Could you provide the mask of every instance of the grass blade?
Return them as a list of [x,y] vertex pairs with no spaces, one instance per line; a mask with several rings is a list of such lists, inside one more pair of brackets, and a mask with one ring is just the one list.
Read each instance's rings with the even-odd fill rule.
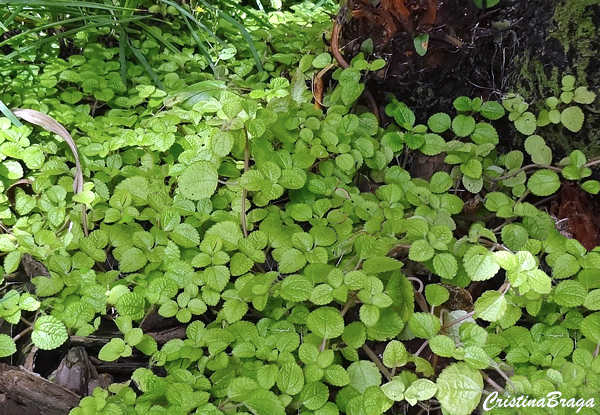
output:
[[5,116],[7,118],[11,121],[13,125],[14,125],[21,128],[22,124],[8,108],[0,98],[0,110]]

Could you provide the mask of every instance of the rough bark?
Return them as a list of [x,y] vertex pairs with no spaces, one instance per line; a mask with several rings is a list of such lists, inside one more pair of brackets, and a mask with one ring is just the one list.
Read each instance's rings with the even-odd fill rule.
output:
[[69,413],[70,409],[78,405],[81,397],[67,389],[60,387],[36,374],[21,368],[14,367],[6,364],[0,363],[0,391],[4,396],[0,401],[0,414],[18,414],[21,409],[24,409],[25,413],[32,415],[38,414],[51,415],[64,415]]

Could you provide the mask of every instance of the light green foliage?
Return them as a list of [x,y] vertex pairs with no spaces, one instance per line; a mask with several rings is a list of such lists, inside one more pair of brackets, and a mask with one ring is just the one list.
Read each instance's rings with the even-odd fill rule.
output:
[[[381,70],[386,62],[372,57],[372,44],[365,42],[349,68],[333,70],[333,87],[324,93],[323,110],[315,108],[307,82],[334,61],[319,40],[330,19],[301,3],[294,12],[271,13],[268,39],[276,53],[265,47],[266,32],[251,31],[266,71],[257,71],[254,55],[242,47],[248,40],[222,22],[215,30],[230,35],[231,45],[216,44],[210,59],[192,50],[197,41],[185,31],[168,32],[172,43],[186,46],[184,53],[160,48],[154,37],[144,37],[139,47],[164,89],[159,89],[140,61],[128,61],[125,70],[136,86],[123,84],[118,52],[96,41],[104,28],[75,39],[84,51],[65,60],[50,56],[31,69],[3,64],[4,102],[45,111],[74,133],[83,166],[83,192],[73,194],[72,156],[65,143],[28,126],[12,126],[8,119],[0,119],[0,217],[6,230],[0,237],[3,285],[0,318],[16,328],[22,319],[32,320],[31,340],[40,349],[56,349],[72,335],[87,336],[98,330],[101,317],[111,311],[118,334],[100,349],[99,359],[112,362],[140,352],[165,369],[165,377],[139,367],[129,383],[116,384],[85,398],[71,413],[180,413],[280,415],[297,412],[317,415],[389,413],[394,402],[415,406],[437,398],[446,414],[472,414],[483,395],[483,373],[512,366],[511,384],[532,396],[544,389],[533,381],[550,382],[571,398],[587,397],[597,392],[599,368],[594,354],[600,339],[600,286],[597,281],[600,256],[554,230],[554,220],[529,197],[555,195],[564,180],[578,181],[586,191],[598,194],[600,183],[589,179],[596,161],[575,150],[557,165],[547,144],[544,126],[553,123],[575,132],[581,128],[580,106],[595,100],[595,94],[566,76],[560,97],[548,97],[540,114],[517,96],[507,96],[502,103],[458,96],[451,108],[420,121],[404,103],[392,98],[384,111],[395,121],[384,129],[360,104],[369,72]],[[186,327],[186,336],[159,345],[140,325],[153,312]],[[500,290],[487,289],[475,298],[473,312],[453,309],[453,285],[492,284],[501,275],[507,278]],[[524,149],[499,155],[496,122],[506,115],[526,137]],[[419,152],[427,156],[442,155],[449,168],[424,179],[415,177],[402,167]],[[441,372],[402,341],[411,337],[450,362]],[[33,291],[13,278],[32,257],[47,269],[32,277]],[[0,334],[0,357],[17,353],[14,335]],[[415,310],[413,279],[425,282],[423,309]],[[158,10],[162,14],[182,12],[175,6]],[[86,208],[88,229],[83,231],[82,206]],[[449,285],[429,283],[429,273]],[[201,71],[213,64],[215,75]]]

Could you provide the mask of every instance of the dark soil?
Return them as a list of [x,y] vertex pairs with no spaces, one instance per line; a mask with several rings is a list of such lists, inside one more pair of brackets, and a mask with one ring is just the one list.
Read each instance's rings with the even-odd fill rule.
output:
[[[561,74],[573,63],[573,57],[566,54],[564,48],[557,39],[549,37],[554,10],[559,0],[505,0],[492,9],[478,9],[471,0],[422,0],[380,1],[375,7],[367,0],[349,0],[346,6],[341,9],[339,21],[343,22],[339,44],[348,63],[360,51],[361,43],[370,38],[374,42],[373,57],[385,59],[388,65],[380,71],[371,75],[367,85],[382,107],[388,102],[388,94],[392,94],[416,112],[419,121],[423,122],[427,116],[439,111],[449,111],[453,100],[460,95],[490,99],[498,99],[523,81],[520,76],[521,64],[517,57],[527,52],[537,57],[548,74],[556,67]],[[427,32],[430,37],[425,56],[418,56],[413,41],[414,37]],[[437,5],[434,24],[424,24],[423,19],[428,7]],[[394,12],[400,3],[405,3],[412,14],[405,20],[400,11]],[[540,98],[535,87],[525,84],[523,88],[531,93],[526,99]]]

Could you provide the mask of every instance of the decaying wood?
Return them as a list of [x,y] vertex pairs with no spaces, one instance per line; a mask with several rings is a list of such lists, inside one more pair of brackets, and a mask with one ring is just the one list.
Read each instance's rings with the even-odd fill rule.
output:
[[[60,387],[36,374],[27,370],[0,363],[0,392],[10,399],[32,410],[27,413],[42,413],[46,415],[64,415],[79,404],[80,397],[67,389]],[[1,407],[0,408],[0,413],[4,413]]]

